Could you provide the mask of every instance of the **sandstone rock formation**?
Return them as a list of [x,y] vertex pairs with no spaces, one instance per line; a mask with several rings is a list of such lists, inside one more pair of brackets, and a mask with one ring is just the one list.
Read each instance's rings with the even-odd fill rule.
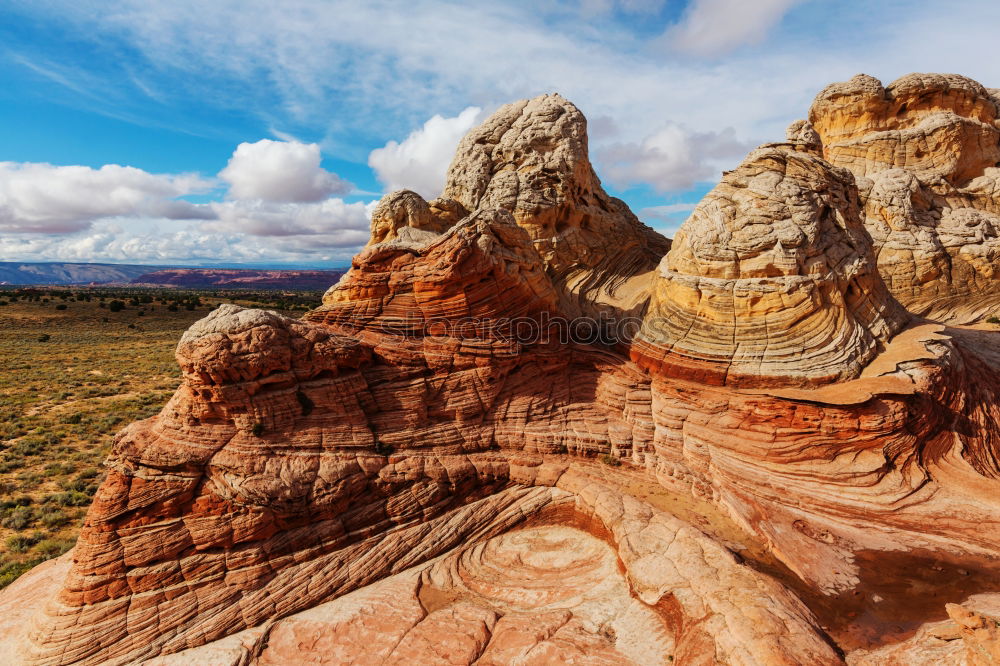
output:
[[703,199],[679,231],[670,250],[661,263],[648,314],[632,356],[661,375],[699,379],[707,383],[739,386],[773,384],[818,383],[854,378],[909,318],[887,291],[877,271],[870,238],[861,223],[852,175],[793,145],[771,143],[754,151]]
[[825,158],[835,165],[850,169],[855,174],[864,204],[865,223],[878,248],[878,264],[889,288],[912,311],[945,321],[972,322],[1000,311],[1000,209],[997,204],[1000,155],[1000,123],[996,96],[975,81],[958,75],[910,74],[886,86],[866,74],[829,86],[816,97],[808,118],[820,140]]
[[420,195],[408,190],[401,190],[386,196],[378,204],[372,213],[370,245],[397,238],[402,230],[419,230],[435,233],[441,233],[463,217],[468,212],[457,202],[439,199],[428,204]]
[[496,209],[509,211],[519,226],[526,230],[561,297],[561,310],[570,314],[589,313],[605,310],[641,313],[645,303],[645,287],[652,270],[669,247],[669,241],[639,221],[623,201],[606,195],[589,161],[585,118],[581,111],[556,93],[504,106],[462,140],[450,168],[442,196],[428,204],[413,192],[403,191],[385,196],[372,216],[372,244],[394,238],[402,226],[439,232],[453,225],[469,211]]
[[[38,568],[0,594],[0,664],[510,663],[761,664],[927,663],[996,649],[992,607],[979,601],[1000,588],[1000,334],[910,317],[875,269],[878,245],[865,227],[855,174],[824,159],[835,126],[846,136],[871,120],[795,126],[785,143],[758,148],[703,200],[670,247],[602,191],[588,160],[583,115],[556,95],[506,106],[462,142],[442,198],[428,203],[408,191],[387,196],[373,216],[373,237],[343,279],[301,320],[224,305],[190,329],[176,348],[184,382],[161,413],[120,432],[77,546],[66,557]],[[596,313],[643,316],[638,338],[591,339],[563,327],[570,318]],[[934,90],[926,95],[964,109],[961,95]]]

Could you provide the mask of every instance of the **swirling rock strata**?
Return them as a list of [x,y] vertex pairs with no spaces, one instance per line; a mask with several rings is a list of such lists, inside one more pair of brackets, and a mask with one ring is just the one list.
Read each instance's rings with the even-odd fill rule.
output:
[[510,211],[516,224],[525,229],[561,297],[560,308],[571,315],[604,311],[641,313],[645,303],[644,285],[650,273],[669,246],[669,241],[639,221],[624,202],[606,194],[589,161],[585,116],[571,103],[555,93],[506,105],[463,138],[451,163],[442,197],[427,204],[417,194],[406,191],[389,194],[377,206],[372,222],[372,244],[392,239],[404,228],[441,231],[453,225],[467,211],[494,209]]
[[[185,334],[176,351],[184,382],[161,413],[120,432],[74,552],[34,571],[0,595],[0,662],[36,664],[214,663],[263,664],[295,660],[481,663],[537,662],[727,664],[836,664],[897,651],[919,665],[944,654],[910,643],[924,625],[954,617],[964,645],[990,646],[989,610],[969,602],[970,595],[995,593],[1000,574],[1000,346],[994,333],[909,319],[875,269],[874,244],[862,222],[854,174],[827,162],[805,123],[792,130],[789,143],[763,146],[724,180],[697,209],[670,250],[607,206],[585,159],[582,122],[564,100],[547,97],[506,107],[480,130],[452,167],[447,198],[425,208],[409,193],[389,198],[368,245],[319,307],[299,320],[223,305]],[[605,344],[561,338],[551,323],[583,312],[646,313],[640,338]],[[587,227],[600,221],[632,241],[598,243]],[[587,246],[576,259],[560,243],[573,237]],[[663,260],[658,272],[641,273],[651,256]],[[594,275],[593,290],[570,276]]]
[[871,240],[861,222],[853,176],[793,144],[769,144],[754,151],[700,202],[678,233],[669,252],[660,264],[650,307],[632,357],[659,375],[698,379],[706,383],[742,386],[813,384],[854,378],[907,320],[907,315],[886,290],[876,268]]
[[1000,310],[1000,209],[997,204],[1000,151],[997,98],[979,83],[958,75],[910,74],[885,87],[871,76],[859,75],[847,82],[830,85],[815,98],[808,119],[819,137],[825,158],[835,165],[850,169],[855,174],[864,204],[865,223],[878,249],[878,265],[890,289],[912,311],[944,321],[968,322],[980,320]]

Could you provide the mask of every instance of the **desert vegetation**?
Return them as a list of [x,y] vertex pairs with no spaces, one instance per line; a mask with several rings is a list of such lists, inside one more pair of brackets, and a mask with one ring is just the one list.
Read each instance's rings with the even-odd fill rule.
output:
[[190,291],[120,288],[66,289],[0,289],[0,448],[0,587],[4,587],[28,569],[71,548],[88,507],[105,473],[101,464],[110,447],[114,433],[129,422],[156,414],[179,384],[179,374],[173,351],[183,331],[222,302],[278,310],[292,317],[318,304],[319,292]]

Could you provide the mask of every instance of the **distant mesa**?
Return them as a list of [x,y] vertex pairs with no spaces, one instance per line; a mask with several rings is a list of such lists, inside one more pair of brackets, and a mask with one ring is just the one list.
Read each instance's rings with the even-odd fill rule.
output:
[[199,268],[176,268],[158,270],[142,274],[132,279],[129,284],[194,288],[245,288],[268,289],[310,290],[324,290],[343,275],[343,271],[305,270],[207,269]]
[[195,289],[210,288],[248,289],[325,290],[342,275],[345,271],[325,270],[214,268],[167,268],[158,266],[78,263],[34,263],[0,262],[0,284],[35,286],[84,286],[89,285],[171,287]]
[[[408,190],[387,194],[373,212],[371,240],[316,308],[299,319],[223,304],[185,332],[176,350],[184,381],[161,412],[120,431],[74,551],[31,571],[0,594],[0,664],[512,663],[743,664],[987,664],[1000,653],[1000,332],[982,320],[998,308],[997,96],[973,81],[950,75],[910,75],[886,87],[866,75],[828,87],[782,141],[756,148],[703,199],[671,242],[640,222],[624,203],[606,194],[588,158],[586,119],[571,102],[552,94],[504,106],[461,141],[440,198],[428,201]],[[602,326],[612,318],[638,324],[637,337],[591,342],[545,334],[553,320]],[[156,280],[195,280],[187,269],[157,271]],[[517,321],[534,335],[510,336],[508,322]],[[233,280],[226,270],[196,279]]]
[[119,283],[126,284],[136,277],[158,269],[154,266],[136,265],[44,262],[37,263],[24,262],[0,262],[0,283],[11,285],[77,285]]

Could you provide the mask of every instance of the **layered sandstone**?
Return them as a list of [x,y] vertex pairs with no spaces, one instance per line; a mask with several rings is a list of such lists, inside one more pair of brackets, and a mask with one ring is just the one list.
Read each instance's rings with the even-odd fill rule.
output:
[[586,119],[574,105],[555,93],[503,106],[462,140],[447,174],[447,182],[440,198],[428,203],[411,191],[388,194],[378,205],[372,219],[372,244],[394,239],[403,228],[442,232],[470,211],[493,209],[509,211],[518,225],[526,231],[561,297],[561,310],[574,314],[607,311],[642,314],[648,277],[670,242],[638,220],[624,202],[606,194],[589,160]]
[[[1000,370],[998,334],[910,318],[880,276],[881,254],[864,221],[855,174],[824,159],[824,125],[797,124],[786,143],[761,146],[704,199],[669,248],[602,191],[586,155],[585,123],[576,108],[555,95],[506,106],[462,142],[442,199],[428,203],[408,191],[387,196],[373,216],[373,239],[320,306],[300,320],[223,305],[185,334],[176,349],[184,383],[161,413],[120,432],[76,548],[62,560],[39,567],[0,595],[0,662],[33,664],[506,663],[764,664],[925,663],[995,648],[992,606],[980,602],[1000,585],[1000,405],[994,389]],[[643,314],[638,340],[594,341],[565,336],[556,321],[597,312]],[[958,107],[959,94],[932,93]]]
[[651,304],[632,357],[661,375],[698,379],[707,383],[737,386],[807,384],[854,378],[909,318],[888,293],[877,271],[871,240],[861,222],[853,176],[794,144],[769,144],[754,151],[700,202],[678,233],[660,265]]
[[1000,209],[997,204],[1000,152],[997,98],[979,83],[958,75],[910,74],[886,86],[866,74],[827,87],[815,98],[808,119],[820,139],[824,157],[835,165],[850,169],[855,174],[864,204],[865,224],[878,248],[878,265],[891,291],[911,310],[940,320],[966,322],[984,319],[1000,309]]

